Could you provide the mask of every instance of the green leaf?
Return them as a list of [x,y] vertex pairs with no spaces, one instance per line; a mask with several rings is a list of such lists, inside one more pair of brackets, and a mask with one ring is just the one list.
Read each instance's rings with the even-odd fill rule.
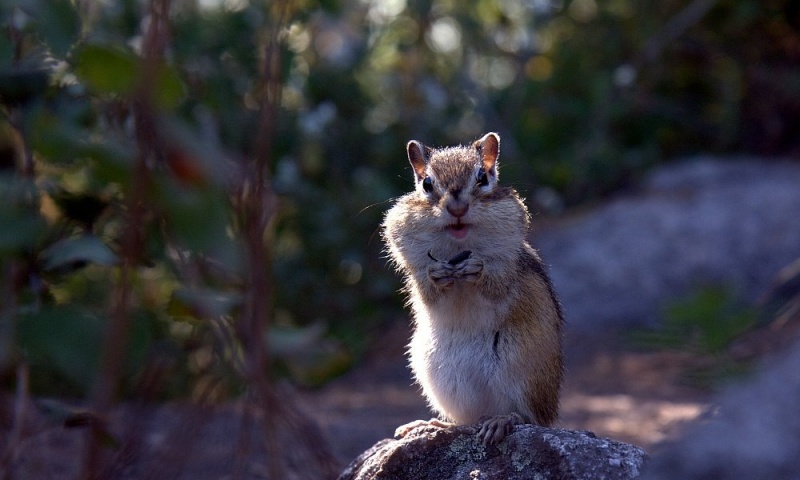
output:
[[675,301],[665,309],[664,324],[660,329],[638,332],[634,337],[639,343],[653,347],[674,348],[708,354],[722,354],[738,336],[752,328],[756,324],[757,316],[753,310],[737,302],[732,292],[720,287],[704,287],[685,299]]
[[[143,79],[144,69],[144,63],[141,58],[130,51],[115,47],[94,44],[82,47],[75,55],[75,67],[77,75],[86,82],[88,86],[98,93],[125,96],[132,95]],[[175,108],[183,97],[185,92],[184,85],[178,72],[173,66],[163,63],[158,63],[152,70],[152,76],[148,90],[155,105],[163,109],[170,109]]]
[[103,265],[115,265],[118,260],[116,254],[99,238],[91,233],[83,236],[62,239],[50,246],[41,253],[45,270],[51,271],[64,269],[78,263],[82,264],[91,263]]
[[54,369],[85,389],[91,385],[98,365],[102,323],[96,316],[70,306],[53,306],[21,317],[17,328],[19,345],[31,360],[33,365]]
[[115,183],[122,185],[126,185],[130,183],[134,164],[134,158],[133,147],[121,142],[114,144],[109,139],[98,142],[94,142],[87,145],[86,152],[94,161],[93,166],[93,170],[96,175],[94,180],[100,184]]
[[81,156],[81,151],[86,141],[87,133],[61,118],[48,112],[35,118],[31,138],[31,147],[45,160],[51,163],[69,163]]
[[78,38],[81,26],[79,15],[73,1],[68,0],[48,0],[39,4],[39,9],[35,13],[38,34],[56,57],[62,58],[66,56],[73,44]]
[[0,210],[0,241],[0,255],[6,255],[13,254],[35,245],[40,241],[47,229],[46,223],[41,217],[32,215],[26,215],[21,212],[9,212]]
[[104,184],[108,182],[124,184],[130,180],[135,148],[128,139],[108,130],[100,134],[91,132],[61,116],[43,114],[36,118],[32,131],[32,147],[45,162],[56,164],[72,164],[78,160],[92,159],[97,182]]
[[34,200],[37,194],[35,185],[27,179],[0,175],[0,255],[12,255],[26,249],[32,248],[39,243],[47,230],[47,224],[36,209]]
[[153,92],[154,97],[153,100],[157,106],[163,109],[171,109],[175,108],[183,97],[185,92],[183,83],[180,76],[175,68],[170,65],[162,64],[157,68],[155,76],[155,88]]
[[225,230],[230,221],[230,212],[228,208],[228,200],[223,191],[207,188],[198,188],[183,185],[168,178],[162,178],[156,184],[154,199],[157,206],[161,208],[165,214],[168,229],[181,246],[192,251],[213,255],[233,248]]
[[86,82],[88,86],[99,93],[114,94],[125,96],[131,94],[138,85],[140,61],[132,52],[119,48],[97,45],[86,45],[78,50],[75,56],[76,72],[79,77]]

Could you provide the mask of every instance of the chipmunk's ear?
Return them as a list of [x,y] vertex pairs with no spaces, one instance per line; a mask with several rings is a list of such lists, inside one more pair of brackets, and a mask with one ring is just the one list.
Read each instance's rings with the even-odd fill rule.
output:
[[416,182],[421,181],[426,175],[426,169],[432,149],[415,140],[411,140],[407,145],[407,152],[409,161],[413,168]]
[[500,139],[498,133],[490,132],[485,135],[474,143],[473,145],[479,153],[483,167],[487,173],[490,173],[495,176],[497,175],[497,160],[499,156],[499,147]]

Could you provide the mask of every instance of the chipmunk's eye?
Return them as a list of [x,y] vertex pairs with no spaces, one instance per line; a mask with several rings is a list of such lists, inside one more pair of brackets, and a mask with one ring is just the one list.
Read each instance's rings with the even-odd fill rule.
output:
[[487,174],[483,166],[478,171],[476,176],[477,178],[477,184],[480,186],[488,186],[489,182]]
[[424,191],[429,193],[433,191],[433,180],[429,177],[425,177],[422,182],[423,189]]

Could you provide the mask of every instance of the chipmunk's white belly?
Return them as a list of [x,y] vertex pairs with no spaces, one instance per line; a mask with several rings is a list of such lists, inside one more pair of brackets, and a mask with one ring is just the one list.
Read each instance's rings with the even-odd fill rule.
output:
[[420,305],[414,305],[417,325],[409,348],[411,367],[430,405],[443,416],[459,424],[476,423],[481,416],[507,414],[513,412],[528,414],[525,404],[523,378],[511,378],[514,370],[504,363],[506,361],[495,347],[495,336],[506,313],[507,305],[492,303],[475,292],[464,289],[454,289],[442,300],[430,308]]

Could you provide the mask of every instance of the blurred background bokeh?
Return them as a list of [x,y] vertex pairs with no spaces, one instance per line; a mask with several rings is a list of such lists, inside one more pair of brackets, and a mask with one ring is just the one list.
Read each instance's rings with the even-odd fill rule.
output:
[[[264,2],[258,0],[1,0],[0,49],[0,379],[7,392],[18,390],[22,374],[31,395],[75,399],[192,400],[213,403],[238,398],[252,381],[240,319],[243,315],[264,323],[258,340],[268,355],[269,377],[308,387],[320,386],[361,362],[375,339],[405,318],[398,280],[385,263],[378,227],[391,199],[412,188],[403,146],[412,137],[432,146],[466,143],[491,130],[502,135],[501,180],[525,192],[530,209],[543,221],[636,189],[640,179],[653,168],[696,153],[796,159],[800,153],[800,3],[790,0],[299,0]],[[689,299],[678,321],[700,309],[725,304],[724,292],[704,290]],[[745,317],[734,327],[736,335],[752,323]],[[262,302],[253,288],[270,287]],[[109,371],[109,357],[121,363]]]

